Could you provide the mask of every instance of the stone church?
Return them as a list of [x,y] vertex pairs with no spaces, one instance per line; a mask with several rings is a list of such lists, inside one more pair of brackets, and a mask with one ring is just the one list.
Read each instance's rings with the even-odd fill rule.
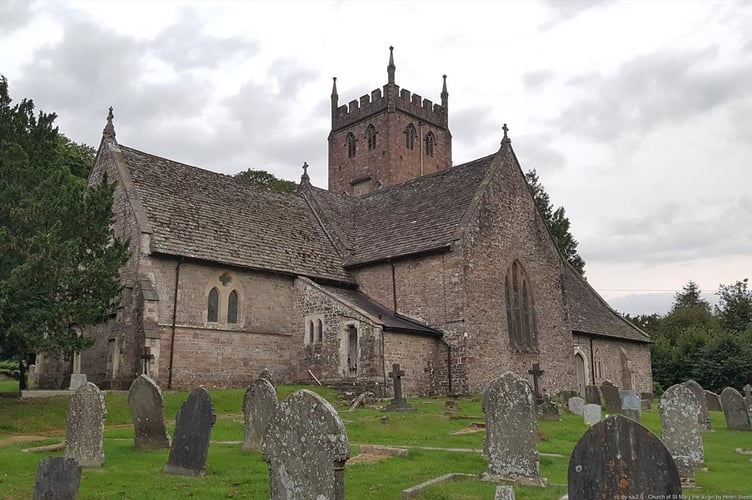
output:
[[331,131],[329,135],[328,190],[312,186],[304,165],[298,191],[292,194],[269,191],[234,178],[150,154],[117,142],[110,113],[89,182],[116,181],[114,230],[117,237],[130,240],[131,259],[122,272],[123,300],[108,322],[86,330],[96,344],[80,356],[81,371],[102,388],[126,388],[140,373],[148,373],[165,388],[245,386],[267,367],[280,382],[313,381],[389,395],[391,367],[397,362],[404,371],[404,392],[409,395],[475,392],[508,369],[532,380],[531,367],[536,362],[544,372],[539,381],[544,391],[574,390],[584,394],[584,385],[607,380],[638,392],[652,391],[649,337],[619,316],[559,254],[538,212],[505,126],[499,149],[460,166],[452,163],[446,76],[438,103],[396,85],[394,59],[390,49],[386,85],[341,106],[335,78],[331,98]]

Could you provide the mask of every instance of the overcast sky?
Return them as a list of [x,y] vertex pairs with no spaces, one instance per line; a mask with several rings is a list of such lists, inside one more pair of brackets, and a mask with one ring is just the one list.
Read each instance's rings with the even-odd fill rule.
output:
[[314,184],[325,188],[332,77],[336,75],[341,105],[385,84],[389,45],[395,46],[396,84],[439,103],[443,73],[447,75],[454,164],[460,164],[498,150],[502,123],[509,123],[511,141],[524,170],[536,169],[555,206],[565,206],[590,282],[617,310],[634,313],[666,312],[676,290],[692,279],[712,298],[717,287],[752,275],[752,2],[670,1],[594,2],[563,1],[269,2],[39,2],[0,0],[0,73],[8,78],[13,100],[32,97],[40,110],[57,112],[59,129],[73,140],[97,147],[109,105],[114,107],[117,138],[123,145],[230,175],[248,168],[268,170],[283,178],[298,180],[305,160]]

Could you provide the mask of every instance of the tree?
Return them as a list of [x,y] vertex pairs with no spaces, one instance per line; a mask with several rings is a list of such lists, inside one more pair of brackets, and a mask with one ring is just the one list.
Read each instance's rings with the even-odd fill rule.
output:
[[532,191],[536,207],[546,224],[553,239],[555,245],[560,253],[573,267],[579,274],[584,275],[584,270],[585,262],[577,252],[578,243],[573,237],[570,231],[570,222],[566,216],[565,210],[562,206],[554,210],[553,206],[550,201],[550,197],[540,182],[539,178],[535,169],[532,169],[525,174],[525,178]]
[[731,332],[740,333],[746,330],[752,323],[752,290],[748,290],[748,277],[743,280],[737,281],[732,285],[720,285],[717,293],[719,296],[719,302],[716,307],[716,311],[720,324],[726,331]]
[[120,299],[119,270],[128,260],[127,243],[116,239],[111,232],[113,184],[104,183],[88,188],[85,178],[91,166],[94,151],[87,146],[74,143],[65,137],[53,126],[56,115],[41,112],[35,116],[33,101],[26,99],[12,107],[6,79],[0,75],[0,218],[3,222],[0,232],[0,358],[19,360],[23,382],[23,360],[35,353],[70,356],[88,347],[93,340],[80,334],[82,327],[102,322]]
[[681,308],[690,308],[699,307],[710,312],[710,306],[708,302],[701,298],[702,291],[699,289],[697,283],[690,279],[683,287],[682,291],[675,294],[672,310],[675,310]]
[[266,189],[279,192],[290,193],[294,192],[297,188],[297,183],[287,180],[277,178],[275,175],[264,170],[257,170],[249,169],[245,171],[237,173],[234,177]]

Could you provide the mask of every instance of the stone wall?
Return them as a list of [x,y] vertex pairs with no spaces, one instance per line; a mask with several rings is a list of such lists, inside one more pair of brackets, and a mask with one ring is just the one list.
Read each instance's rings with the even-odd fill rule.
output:
[[[638,393],[653,392],[650,351],[649,344],[632,342],[606,337],[578,334],[573,336],[576,350],[581,351],[585,360],[587,383],[599,385],[608,380],[621,388],[626,388],[631,384],[634,391]],[[624,361],[628,362],[626,367]]]

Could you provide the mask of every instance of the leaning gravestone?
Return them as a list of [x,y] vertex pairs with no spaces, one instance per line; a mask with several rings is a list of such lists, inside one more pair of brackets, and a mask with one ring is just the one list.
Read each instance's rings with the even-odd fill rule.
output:
[[569,399],[568,404],[569,411],[574,414],[581,416],[583,416],[585,400],[579,397],[573,397]]
[[641,401],[639,397],[633,394],[626,394],[622,399],[622,405],[621,414],[638,422],[642,421],[641,420]]
[[276,388],[276,381],[272,373],[268,368],[264,368],[261,372],[258,377],[260,379],[265,379],[268,381]]
[[35,500],[47,500],[51,499],[60,500],[74,500],[78,497],[82,468],[75,459],[71,458],[57,457],[46,457],[38,466],[33,498]]
[[660,498],[681,498],[681,485],[679,475],[671,455],[662,442],[645,427],[633,420],[619,415],[613,415],[595,425],[586,432],[574,448],[568,466],[568,498],[573,499]]
[[722,407],[726,421],[728,430],[751,430],[749,413],[743,398],[737,390],[731,387],[726,387],[721,393],[720,398]]
[[601,421],[601,406],[596,404],[586,404],[583,409],[583,420],[586,425],[591,426]]
[[709,411],[722,411],[720,400],[718,394],[705,389],[704,393],[705,395],[706,405]]
[[[700,405],[691,389],[686,384],[682,383],[671,386],[663,393],[659,405],[659,410],[662,432],[661,439],[665,445],[669,449],[682,478],[693,478],[693,469],[704,467],[704,451],[697,416],[701,411]],[[684,462],[690,470],[685,471]]]
[[700,384],[691,379],[682,383],[691,390],[700,407],[700,411],[698,414],[698,423],[700,431],[707,432],[712,431],[711,423],[705,398],[705,393]]
[[170,447],[169,438],[166,428],[164,414],[164,399],[159,387],[148,375],[141,375],[131,383],[128,394],[128,403],[132,413],[135,434],[134,446],[139,449],[162,449]]
[[534,397],[528,382],[511,372],[507,373],[492,381],[484,393],[486,425],[486,437],[484,441],[484,453],[488,460],[488,470],[483,476],[484,480],[503,482],[512,481],[527,485],[545,486],[546,480],[540,477],[539,455],[537,449],[537,424]]
[[216,420],[211,398],[207,390],[201,386],[192,391],[177,413],[173,442],[169,455],[168,462],[164,469],[165,473],[184,476],[202,476],[205,472],[212,427]]
[[587,385],[585,388],[585,404],[594,404],[601,405],[601,401],[600,392],[597,385]]
[[74,459],[83,467],[99,467],[103,465],[105,460],[103,442],[104,421],[106,416],[105,398],[95,384],[88,382],[83,385],[71,396],[68,407],[66,435],[65,442],[65,456]]
[[350,457],[350,448],[345,426],[335,410],[325,399],[308,390],[300,390],[288,396],[281,404],[278,411],[270,423],[262,445],[262,457],[268,463],[270,478],[270,499],[275,500],[281,499],[290,500],[295,499],[338,500],[344,499],[344,464]]
[[600,390],[606,412],[613,413],[618,413],[621,409],[621,400],[618,387],[614,385],[609,381],[605,381],[600,387]]
[[246,391],[243,402],[244,424],[244,439],[241,449],[244,451],[261,450],[261,443],[270,422],[278,410],[278,400],[276,390],[269,380],[264,378],[259,378],[252,383]]

